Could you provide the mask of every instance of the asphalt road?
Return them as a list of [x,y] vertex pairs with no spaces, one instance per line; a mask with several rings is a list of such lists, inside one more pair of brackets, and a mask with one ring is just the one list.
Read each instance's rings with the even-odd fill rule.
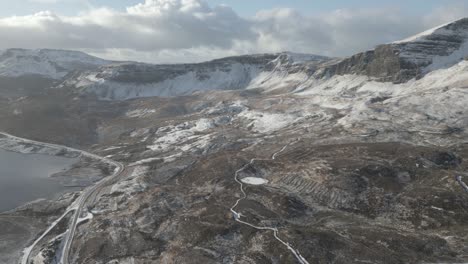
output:
[[105,163],[115,166],[114,173],[110,176],[106,177],[93,186],[91,186],[84,190],[78,200],[71,205],[64,214],[51,224],[47,230],[27,248],[23,250],[24,254],[21,260],[21,264],[28,264],[30,260],[30,256],[35,246],[64,218],[70,213],[73,212],[72,220],[70,225],[68,228],[62,249],[60,261],[61,264],[68,264],[68,258],[80,216],[89,198],[100,191],[111,183],[121,175],[124,170],[125,166],[121,163],[84,151],[64,146],[36,141],[18,137],[2,132],[0,134],[13,140],[56,149],[64,149],[69,151],[78,152],[82,155],[90,158],[100,160]]
[[287,248],[295,257],[300,264],[309,264],[309,262],[300,254],[298,250],[294,249],[288,242],[286,242],[279,237],[279,232],[277,228],[273,227],[257,226],[241,219],[244,216],[239,212],[234,209],[239,205],[239,203],[243,200],[247,198],[247,195],[244,189],[243,183],[239,180],[238,176],[240,172],[241,172],[256,161],[262,161],[275,160],[278,155],[285,150],[292,143],[288,143],[290,144],[285,145],[282,149],[276,152],[272,155],[271,159],[251,159],[249,163],[246,164],[241,168],[235,172],[234,180],[240,185],[240,189],[242,193],[241,198],[237,199],[234,205],[230,209],[230,210],[234,217],[235,221],[236,221],[242,224],[258,230],[263,230],[272,231],[275,238],[277,240]]

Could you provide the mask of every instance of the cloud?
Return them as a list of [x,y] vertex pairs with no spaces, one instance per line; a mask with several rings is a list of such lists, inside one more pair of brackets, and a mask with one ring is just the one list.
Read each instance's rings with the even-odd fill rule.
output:
[[144,3],[128,8],[125,13],[106,8],[101,8],[93,10],[75,17],[69,17],[59,16],[49,12],[41,12],[30,16],[14,17],[0,19],[0,35],[9,42],[3,42],[0,46],[8,46],[30,48],[40,45],[44,47],[77,49],[84,48],[104,49],[109,48],[135,49],[141,51],[161,50],[166,48],[179,49],[207,46],[229,48],[234,40],[241,40],[255,37],[249,28],[249,23],[239,17],[229,7],[217,7],[212,9],[205,5],[197,5],[198,1],[190,0],[173,1],[169,0],[148,0]]
[[424,24],[428,26],[440,25],[452,21],[454,21],[467,16],[468,14],[468,5],[462,2],[460,2],[454,5],[445,6],[434,9],[430,14],[426,15],[423,19]]
[[329,26],[321,19],[303,16],[299,12],[292,9],[283,8],[281,9],[268,10],[258,12],[252,22],[253,28],[257,34],[256,44],[258,49],[264,50],[269,52],[287,50],[291,50],[299,52],[307,52],[314,50],[316,53],[326,51],[328,46],[333,45],[333,41]]
[[415,17],[400,10],[367,9],[351,10],[338,10],[313,16],[304,15],[300,11],[286,8],[259,11],[255,16],[247,18],[241,17],[230,7],[223,5],[213,7],[201,0],[147,0],[142,3],[127,7],[123,12],[104,7],[91,9],[76,16],[64,16],[46,11],[27,16],[4,17],[0,19],[0,34],[3,40],[0,44],[0,48],[50,48],[83,50],[106,58],[126,60],[137,60],[155,62],[178,62],[199,61],[221,57],[248,53],[279,52],[285,50],[334,56],[344,56],[373,47],[378,44],[401,39],[428,28],[454,19],[468,13],[465,7],[447,7],[435,10],[426,16]]

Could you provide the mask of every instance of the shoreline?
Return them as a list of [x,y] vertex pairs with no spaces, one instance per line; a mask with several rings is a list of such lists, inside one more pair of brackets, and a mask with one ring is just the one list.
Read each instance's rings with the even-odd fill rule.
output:
[[[63,158],[76,159],[73,163],[69,165],[63,170],[51,173],[46,177],[59,183],[62,189],[51,197],[41,197],[33,199],[13,208],[0,213],[0,229],[7,230],[0,234],[0,240],[4,246],[0,250],[0,262],[11,263],[21,262],[25,255],[25,251],[43,233],[55,220],[68,211],[72,205],[80,198],[86,188],[94,185],[101,180],[106,178],[111,175],[103,173],[113,166],[105,160],[94,158],[94,154],[90,154],[62,146],[34,141],[20,138],[0,132],[0,149],[4,151],[24,155],[37,155],[52,156]],[[74,186],[80,185],[80,187],[69,187]],[[111,172],[115,170],[110,169]]]

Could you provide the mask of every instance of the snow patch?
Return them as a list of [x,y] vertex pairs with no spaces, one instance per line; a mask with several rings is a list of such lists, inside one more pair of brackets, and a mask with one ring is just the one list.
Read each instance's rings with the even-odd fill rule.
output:
[[107,148],[106,148],[101,151],[108,151],[120,149],[124,146],[112,146]]
[[150,132],[150,128],[140,128],[142,129],[138,129],[132,132],[131,131],[130,137],[135,138],[133,137],[138,137],[147,136],[149,133]]
[[230,122],[231,118],[227,117],[218,117],[211,119],[204,118],[194,121],[185,122],[174,126],[168,126],[160,128],[156,133],[156,137],[159,137],[148,148],[154,151],[158,151],[162,152],[174,149],[185,151],[191,150],[192,148],[203,149],[210,142],[211,136],[210,134],[206,135],[200,135],[200,133],[204,133],[217,126],[226,124]]
[[161,160],[161,158],[157,157],[152,157],[154,158],[149,158],[140,160],[129,164],[128,166],[133,166],[142,165],[156,161]]
[[93,219],[94,215],[90,212],[88,212],[86,216],[78,219],[77,224],[79,224],[86,221],[91,220]]
[[251,185],[263,185],[268,183],[268,180],[262,178],[254,177],[246,177],[241,179],[242,182]]
[[255,78],[247,88],[248,89],[262,88],[266,91],[272,91],[280,89],[294,90],[302,83],[306,82],[310,77],[306,73],[302,72],[291,74],[287,72],[283,71],[283,72],[274,71],[272,72],[263,72],[256,78]]
[[116,193],[120,193],[122,192],[126,194],[130,195],[144,191],[147,187],[147,184],[142,181],[140,176],[142,176],[148,171],[149,167],[145,166],[135,166],[133,169],[132,174],[127,178],[113,185],[110,192],[111,194]]
[[144,108],[146,109],[137,109],[130,111],[126,113],[126,116],[132,118],[139,118],[148,116],[156,112],[156,110],[152,109],[148,109]]
[[460,48],[449,55],[447,56],[437,56],[432,59],[432,64],[425,68],[424,70],[426,73],[429,72],[450,67],[459,62],[468,55],[468,41],[467,41],[462,44]]
[[270,113],[266,112],[250,111],[245,111],[238,115],[239,117],[247,119],[252,121],[247,125],[252,128],[254,131],[262,133],[270,133],[279,130],[288,126],[292,124],[296,121],[300,119],[296,116],[288,114]]
[[221,102],[216,105],[216,106],[212,108],[209,108],[203,112],[207,114],[208,115],[235,115],[240,113],[243,111],[249,109],[240,101],[237,101],[227,104]]

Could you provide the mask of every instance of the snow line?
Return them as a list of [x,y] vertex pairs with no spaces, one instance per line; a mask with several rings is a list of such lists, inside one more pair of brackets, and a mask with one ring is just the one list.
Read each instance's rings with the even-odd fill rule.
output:
[[258,230],[268,230],[273,232],[275,239],[285,246],[288,250],[292,252],[300,264],[309,264],[309,262],[302,256],[298,250],[293,248],[289,243],[281,239],[278,234],[279,232],[276,227],[265,227],[257,226],[248,222],[241,220],[242,216],[240,212],[235,211],[235,209],[241,201],[247,198],[247,194],[244,190],[243,184],[238,178],[239,173],[241,172],[256,161],[266,161],[275,160],[277,156],[285,150],[292,143],[288,143],[290,144],[285,145],[282,149],[276,152],[272,155],[271,159],[259,159],[255,158],[250,160],[250,162],[246,164],[235,172],[235,176],[234,178],[236,182],[240,185],[240,189],[242,193],[242,197],[236,200],[235,204],[230,208],[235,220],[240,223],[251,227]]
[[52,144],[27,139],[14,136],[8,133],[0,132],[0,134],[16,141],[23,142],[56,149],[64,149],[73,152],[78,152],[82,155],[90,158],[99,160],[105,163],[116,166],[112,175],[104,178],[96,184],[84,190],[81,195],[67,210],[59,219],[52,223],[52,224],[39,238],[34,241],[32,245],[24,249],[21,264],[28,264],[30,256],[34,248],[66,215],[74,210],[74,214],[66,235],[64,246],[61,253],[61,257],[59,264],[68,264],[68,256],[74,236],[80,217],[82,210],[88,199],[94,192],[99,190],[109,182],[121,174],[124,169],[124,165],[118,162],[84,151],[60,145]]

